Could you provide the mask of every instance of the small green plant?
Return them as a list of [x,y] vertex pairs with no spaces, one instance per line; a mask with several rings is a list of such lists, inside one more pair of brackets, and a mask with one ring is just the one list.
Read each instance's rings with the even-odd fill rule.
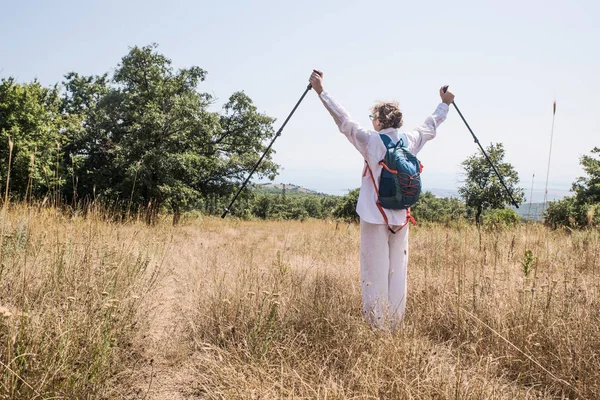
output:
[[537,262],[537,257],[533,256],[533,252],[531,250],[527,249],[526,251],[525,249],[523,260],[521,261],[522,269],[523,273],[527,279],[532,271],[533,271],[535,263]]
[[282,260],[281,252],[278,250],[277,252],[275,264],[278,268],[281,276],[285,276],[290,270],[290,266]]

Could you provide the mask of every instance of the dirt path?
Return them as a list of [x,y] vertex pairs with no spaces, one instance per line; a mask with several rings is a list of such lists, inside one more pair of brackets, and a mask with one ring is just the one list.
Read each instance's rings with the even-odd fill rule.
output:
[[[157,285],[149,294],[145,301],[145,311],[143,315],[147,316],[146,327],[141,330],[137,344],[141,360],[131,373],[125,395],[126,399],[167,400],[191,399],[188,388],[191,377],[190,367],[186,362],[189,358],[189,350],[182,337],[186,324],[185,317],[186,311],[190,309],[190,294],[192,290],[192,273],[187,254],[183,253],[176,256],[171,255],[165,258],[165,262],[161,276]],[[181,250],[179,246],[171,246],[170,252]],[[187,250],[192,253],[191,248]]]

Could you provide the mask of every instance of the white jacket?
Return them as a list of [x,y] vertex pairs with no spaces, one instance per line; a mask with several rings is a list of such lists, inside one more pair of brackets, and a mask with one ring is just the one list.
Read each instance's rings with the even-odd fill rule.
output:
[[[400,129],[390,128],[384,129],[378,132],[361,127],[358,123],[352,120],[348,112],[331,97],[326,91],[322,91],[320,98],[338,126],[340,132],[344,134],[365,159],[374,175],[375,179],[378,185],[382,168],[378,163],[384,158],[386,151],[385,146],[378,134],[386,134],[396,143],[399,139]],[[404,132],[407,137],[409,150],[416,155],[422,149],[426,142],[436,137],[437,126],[445,120],[449,109],[448,104],[440,103],[432,115],[428,116],[422,125],[410,132]],[[376,204],[377,194],[368,172],[363,174],[359,198],[356,210],[361,219],[366,222],[374,224],[386,224]],[[398,226],[406,223],[406,210],[385,210],[390,225]]]

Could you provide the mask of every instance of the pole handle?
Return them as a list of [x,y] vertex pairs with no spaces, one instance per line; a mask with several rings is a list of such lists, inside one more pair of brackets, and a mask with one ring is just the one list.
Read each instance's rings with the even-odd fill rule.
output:
[[[317,73],[318,75],[322,77],[323,75],[324,74],[320,71],[315,69],[313,69],[313,72]],[[307,87],[307,90],[311,90],[312,89],[312,85],[309,83]]]

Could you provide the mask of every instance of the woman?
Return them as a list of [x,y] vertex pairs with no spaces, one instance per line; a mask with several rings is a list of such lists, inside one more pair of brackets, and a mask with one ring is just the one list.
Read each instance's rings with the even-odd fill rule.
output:
[[[406,304],[406,285],[408,253],[408,227],[406,210],[381,210],[376,206],[377,190],[374,186],[374,182],[378,183],[382,168],[379,164],[387,150],[379,134],[386,134],[394,143],[398,142],[402,123],[402,115],[397,102],[385,103],[377,103],[372,109],[373,130],[364,128],[352,120],[348,112],[331,97],[323,88],[323,72],[316,70],[310,76],[310,83],[333,118],[339,129],[362,155],[366,162],[356,211],[360,218],[360,244],[361,284],[364,316],[371,325],[381,329],[396,328],[403,318]],[[409,150],[416,155],[428,141],[435,137],[437,128],[446,118],[449,107],[455,96],[445,87],[440,88],[441,102],[432,114],[426,118],[424,123],[411,132],[405,132]],[[394,234],[388,228],[396,230],[403,227]]]

